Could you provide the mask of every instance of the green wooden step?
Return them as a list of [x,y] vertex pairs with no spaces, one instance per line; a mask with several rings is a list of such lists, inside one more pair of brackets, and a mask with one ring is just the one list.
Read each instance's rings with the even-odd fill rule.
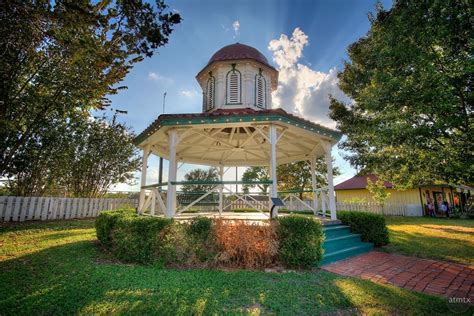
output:
[[349,235],[350,233],[350,227],[345,225],[333,225],[329,226],[324,226],[323,228],[323,232],[327,240],[328,239]]
[[331,263],[342,260],[347,258],[365,253],[370,251],[373,250],[373,244],[369,243],[361,242],[358,245],[352,246],[348,248],[344,248],[344,249],[331,252],[328,252],[324,253],[323,257],[322,264],[323,265]]
[[325,239],[323,246],[326,252],[330,252],[344,249],[345,248],[350,248],[351,246],[355,246],[361,243],[361,235],[359,234],[350,234],[346,235]]
[[328,264],[354,256],[368,252],[374,249],[372,243],[361,242],[361,234],[354,234],[350,232],[350,227],[346,225],[331,225],[323,227],[323,231],[325,236],[325,240],[323,244],[324,253],[322,263],[322,265]]

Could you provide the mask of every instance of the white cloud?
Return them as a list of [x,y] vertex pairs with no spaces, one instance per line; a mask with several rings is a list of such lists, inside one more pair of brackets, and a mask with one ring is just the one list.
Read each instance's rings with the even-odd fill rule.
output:
[[232,25],[234,32],[234,38],[238,37],[238,36],[240,33],[240,24],[239,20],[235,20],[237,21],[234,21]]
[[148,77],[148,79],[153,80],[159,80],[163,78],[162,76],[155,72],[149,72]]
[[196,90],[182,90],[181,93],[184,96],[189,98],[193,98],[198,96],[198,94]]
[[221,24],[222,29],[226,32],[230,30],[228,27],[223,24]]
[[309,44],[309,38],[301,29],[297,28],[293,31],[291,38],[284,34],[278,39],[270,41],[268,48],[273,53],[273,59],[279,70],[279,83],[278,88],[273,94],[273,106],[283,108],[289,112],[297,114],[305,118],[325,126],[334,128],[336,123],[328,117],[330,100],[329,99],[330,94],[339,99],[345,101],[349,100],[338,87],[337,69],[333,68],[327,73],[318,71],[298,62],[303,55],[303,49]]
[[148,79],[154,81],[159,81],[162,83],[169,84],[173,83],[173,79],[171,78],[166,77],[156,72],[149,72],[148,75]]

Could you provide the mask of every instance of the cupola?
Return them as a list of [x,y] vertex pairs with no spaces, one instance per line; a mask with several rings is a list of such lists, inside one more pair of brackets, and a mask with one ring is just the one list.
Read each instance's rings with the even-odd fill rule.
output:
[[278,71],[273,67],[269,63],[265,56],[256,49],[250,46],[238,43],[235,43],[224,47],[217,51],[210,59],[207,65],[200,71],[196,77],[203,91],[203,112],[208,112],[220,109],[251,108],[256,110],[272,109],[271,92],[277,88],[278,80]]

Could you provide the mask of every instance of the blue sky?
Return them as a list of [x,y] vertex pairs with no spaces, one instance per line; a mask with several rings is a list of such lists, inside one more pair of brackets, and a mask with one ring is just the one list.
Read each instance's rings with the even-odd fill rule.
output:
[[[155,55],[136,65],[124,80],[129,89],[111,98],[113,108],[129,111],[122,119],[138,134],[161,113],[163,95],[166,91],[166,113],[200,112],[202,103],[201,91],[195,77],[215,51],[226,45],[237,42],[256,47],[280,72],[280,81],[282,85],[277,92],[275,104],[306,118],[328,126],[333,124],[327,117],[327,93],[346,99],[338,89],[336,74],[342,67],[346,54],[347,46],[366,34],[370,26],[367,16],[375,7],[375,0],[279,1],[242,1],[216,0],[206,1],[176,0],[166,3],[181,14],[183,21],[174,30],[167,45],[159,49]],[[336,147],[333,151],[336,162],[343,174],[334,181],[338,183],[353,176],[355,172],[339,155]],[[152,158],[148,173],[149,183],[155,183],[158,165],[157,159]],[[138,186],[118,185],[117,190],[138,190]],[[183,176],[185,172],[196,166],[185,166],[179,170],[178,178]],[[274,60],[276,52],[282,53],[285,60]],[[386,0],[381,3],[388,9],[391,5],[391,1]],[[235,170],[225,177],[235,176]]]

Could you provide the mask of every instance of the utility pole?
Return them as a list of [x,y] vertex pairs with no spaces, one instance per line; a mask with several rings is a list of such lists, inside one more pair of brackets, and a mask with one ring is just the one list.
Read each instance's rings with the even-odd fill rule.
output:
[[[160,157],[159,162],[159,168],[158,183],[161,184],[163,183],[163,157]],[[162,110],[162,114],[166,113],[165,112],[165,108],[166,92],[164,92],[163,97]]]

